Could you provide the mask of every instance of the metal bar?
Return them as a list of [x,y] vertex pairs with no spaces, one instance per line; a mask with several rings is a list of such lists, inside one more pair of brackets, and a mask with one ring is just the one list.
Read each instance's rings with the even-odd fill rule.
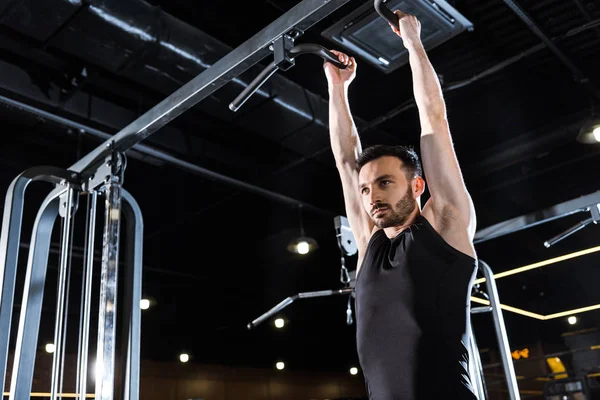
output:
[[119,132],[109,141],[101,145],[74,164],[70,169],[77,172],[90,173],[109,155],[111,151],[124,152],[147,137],[196,104],[257,63],[270,53],[269,45],[278,38],[294,29],[298,32],[303,32],[350,0],[303,0],[283,15],[218,61]]
[[251,322],[247,326],[248,329],[252,329],[254,328],[276,313],[293,303],[295,299],[292,297],[288,297],[282,301],[268,311]]
[[301,299],[305,298],[324,297],[324,296],[339,295],[349,294],[353,293],[354,289],[355,288],[343,288],[345,289],[329,290],[318,291],[312,292],[307,292],[299,293],[298,292],[297,297]]
[[[574,0],[574,1],[582,14],[583,14],[588,21],[591,22],[593,21],[592,15],[590,13],[581,1],[582,0]],[[600,38],[600,28],[596,27],[593,28],[597,36]]]
[[1,232],[0,237],[0,372],[0,387],[4,388],[10,338],[12,314],[20,240],[25,191],[31,181],[45,181],[56,184],[68,178],[68,172],[63,169],[51,167],[34,167],[23,172],[12,181],[6,193]]
[[545,209],[517,217],[488,227],[481,230],[476,233],[474,239],[475,244],[480,243],[512,233],[529,228],[560,218],[580,212],[585,212],[600,203],[600,191],[561,203],[555,205]]
[[84,251],[84,268],[80,317],[78,356],[77,359],[76,395],[81,399],[85,399],[87,392],[87,384],[89,340],[90,316],[94,258],[94,252],[96,221],[97,197],[97,192],[92,192],[88,194],[88,208],[86,226],[86,241]]
[[471,348],[470,357],[470,365],[471,375],[473,379],[473,386],[475,387],[478,399],[479,400],[488,400],[487,392],[485,386],[485,382],[481,359],[476,339],[472,327],[472,325],[469,321],[470,350]]
[[307,298],[321,297],[335,295],[339,295],[350,294],[355,290],[352,288],[343,288],[345,289],[329,290],[311,292],[307,292],[299,293],[293,296],[287,298],[282,301],[265,313],[248,324],[247,327],[249,329],[253,329],[265,320],[294,302],[296,299]]
[[125,355],[123,364],[125,372],[123,390],[123,400],[139,400],[140,352],[141,328],[141,310],[140,306],[142,281],[143,257],[143,219],[141,209],[131,194],[123,190],[123,211],[126,223],[127,245],[126,260],[127,270],[125,275],[124,310],[124,336],[127,349],[122,353]]
[[479,307],[475,307],[471,308],[471,314],[475,314],[484,313],[492,311],[492,307],[488,306],[481,306]]
[[[226,176],[178,158],[168,153],[143,144],[136,144],[132,149],[140,153],[201,176],[211,179],[216,180],[228,185],[233,186],[269,199],[286,204],[295,205],[300,205],[305,209],[326,216],[334,216],[335,213],[278,193]],[[71,127],[82,133],[107,141],[111,139],[113,135],[57,115],[48,112],[24,103],[0,95],[0,102],[1,102],[63,125]]]
[[229,105],[229,109],[234,112],[237,112],[242,105],[276,72],[278,71],[279,67],[275,62],[270,62],[261,72]]
[[[75,220],[74,215],[77,209],[78,203],[79,193],[74,193],[72,199],[72,203],[71,207],[64,207],[68,210],[71,210],[69,238],[67,245],[68,252],[67,259],[67,270],[66,279],[65,298],[63,315],[68,316],[69,315],[70,291],[72,265],[74,226]],[[63,393],[65,360],[68,324],[68,318],[64,317],[61,357],[60,364],[60,378],[59,382],[58,393]],[[66,204],[64,202],[60,204]]]
[[67,191],[67,187],[58,187],[49,194],[42,204],[36,218],[33,230],[24,287],[23,297],[17,335],[10,388],[9,400],[29,399],[32,387],[34,367],[42,308],[43,295],[46,276],[48,257],[53,227],[59,210],[60,197]]
[[[97,354],[96,360],[98,372],[96,382],[95,399],[100,400],[114,400],[114,383],[115,361],[117,294],[119,240],[121,205],[121,180],[119,176],[110,175],[105,185],[105,220],[103,242],[103,250],[101,272]],[[116,157],[111,162],[116,163]]]
[[492,314],[499,348],[506,379],[507,388],[510,400],[519,400],[521,396],[519,392],[507,334],[504,322],[497,289],[493,273],[489,265],[480,259],[478,263],[479,268],[486,279],[486,283],[487,291],[492,309]]
[[64,343],[63,334],[65,334],[64,327],[65,312],[67,277],[69,247],[70,243],[73,200],[74,193],[71,186],[67,184],[67,190],[61,201],[61,205],[63,217],[61,244],[61,249],[59,261],[58,287],[54,339],[55,349],[53,356],[51,386],[51,400],[56,400],[57,393],[63,393],[60,389],[61,372],[62,368],[61,361],[63,353]]
[[585,227],[590,224],[594,222],[594,220],[592,217],[580,222],[561,233],[544,242],[544,247],[548,248],[569,236],[577,232]]

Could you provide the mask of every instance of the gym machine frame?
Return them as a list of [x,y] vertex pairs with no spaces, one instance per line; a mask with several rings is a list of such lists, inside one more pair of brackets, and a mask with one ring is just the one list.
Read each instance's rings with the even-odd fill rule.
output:
[[278,69],[285,70],[294,65],[295,57],[304,54],[315,54],[343,68],[335,55],[315,44],[294,45],[294,41],[313,25],[348,2],[350,0],[303,0],[294,7],[183,86],[67,169],[48,166],[34,167],[25,171],[14,179],[6,194],[0,242],[0,385],[4,388],[9,351],[12,314],[14,302],[25,190],[31,181],[42,181],[52,184],[53,188],[42,203],[34,223],[29,253],[11,377],[9,400],[29,398],[32,388],[43,296],[52,231],[58,214],[62,217],[62,222],[55,331],[55,349],[52,368],[51,400],[61,396],[63,383],[65,334],[70,274],[70,256],[74,219],[81,195],[88,197],[82,305],[80,315],[76,386],[77,398],[86,398],[87,363],[96,208],[98,196],[105,196],[105,218],[103,230],[99,314],[96,364],[99,372],[95,385],[95,399],[112,400],[115,396],[115,354],[117,319],[117,294],[121,211],[125,216],[127,236],[123,310],[123,337],[122,392],[116,396],[125,400],[139,400],[139,384],[143,222],[141,210],[133,197],[122,187],[127,158],[125,152],[216,91],[270,54],[274,54],[274,61],[232,102],[230,109],[234,111],[270,76]]

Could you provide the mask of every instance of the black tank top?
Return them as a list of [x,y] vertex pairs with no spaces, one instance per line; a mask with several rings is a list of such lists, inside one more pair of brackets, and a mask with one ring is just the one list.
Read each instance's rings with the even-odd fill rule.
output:
[[383,230],[376,231],[370,239],[356,282],[357,347],[359,359],[371,400],[385,400],[476,399],[469,375],[468,328],[470,321],[470,290],[476,274],[476,261],[471,257],[453,248],[438,234],[424,217],[419,215],[412,225],[393,239],[388,239]]

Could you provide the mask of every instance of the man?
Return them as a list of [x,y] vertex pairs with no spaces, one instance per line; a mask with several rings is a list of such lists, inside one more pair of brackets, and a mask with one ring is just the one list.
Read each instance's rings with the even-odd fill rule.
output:
[[356,291],[357,349],[370,400],[476,399],[469,377],[468,354],[470,311],[469,295],[476,270],[476,256],[473,244],[476,222],[473,204],[465,186],[453,147],[440,85],[420,39],[420,24],[416,17],[396,11],[400,23],[392,28],[408,51],[415,99],[418,107],[421,130],[421,155],[431,197],[421,210],[420,197],[426,189],[419,158],[412,149],[403,147],[375,146],[362,150],[359,136],[351,115],[348,99],[348,88],[356,74],[356,60],[338,51],[333,51],[347,67],[341,70],[326,61],[324,68],[328,83],[330,136],[332,148],[342,185],[347,216],[358,247]]

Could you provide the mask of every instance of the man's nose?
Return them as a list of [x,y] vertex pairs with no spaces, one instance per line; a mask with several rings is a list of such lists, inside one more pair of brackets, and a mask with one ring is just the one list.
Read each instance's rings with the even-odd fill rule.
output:
[[372,192],[371,191],[370,198],[370,205],[373,206],[376,204],[381,203],[381,200],[376,193]]

